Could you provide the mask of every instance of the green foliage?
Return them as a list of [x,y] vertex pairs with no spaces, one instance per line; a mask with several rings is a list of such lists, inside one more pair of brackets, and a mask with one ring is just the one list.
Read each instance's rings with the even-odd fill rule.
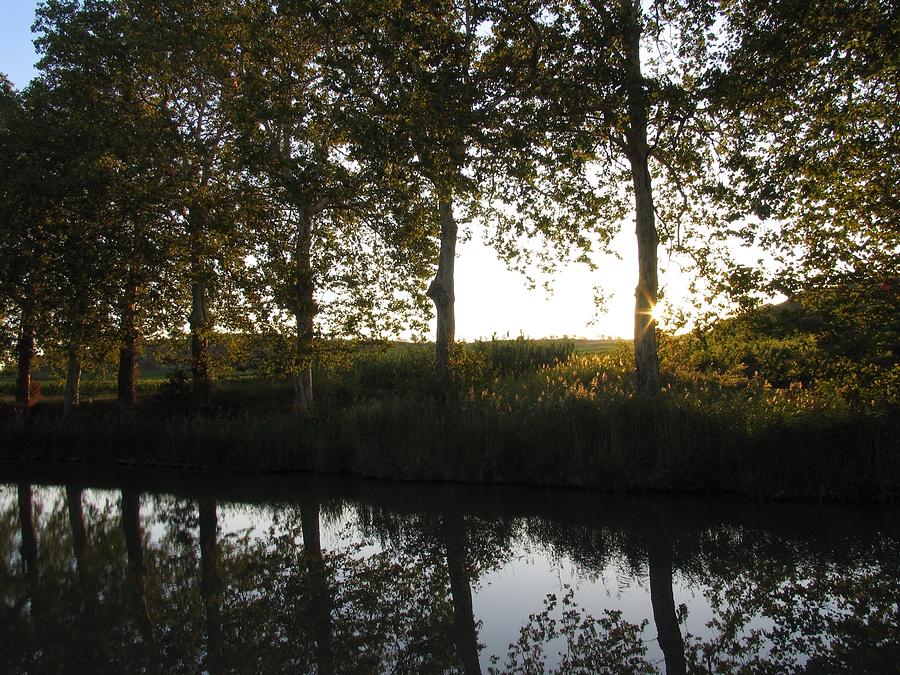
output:
[[900,365],[900,296],[895,281],[819,289],[807,292],[794,301],[755,309],[684,337],[670,339],[664,349],[670,368],[693,370],[756,380],[777,389],[815,389],[821,399],[832,397],[857,410],[872,415],[887,414],[899,405],[897,375]]
[[[381,475],[639,485],[695,484],[753,490],[766,475],[773,448],[806,435],[795,454],[770,463],[787,471],[783,488],[803,494],[864,491],[878,466],[887,470],[882,492],[895,490],[885,432],[894,428],[900,385],[895,181],[897,18],[877,2],[767,3],[756,0],[658,3],[545,0],[489,3],[427,2],[221,3],[191,0],[179,11],[123,0],[54,0],[40,4],[36,23],[42,75],[23,93],[0,80],[0,357],[6,366],[18,333],[26,357],[37,334],[38,363],[55,379],[67,354],[83,354],[99,392],[104,360],[144,339],[148,362],[228,378],[199,417],[171,415],[193,396],[179,370],[147,406],[148,443],[187,425],[198,442],[228,447],[222,466],[249,467],[248,453],[207,423],[236,423],[258,404],[279,431],[270,439],[235,435],[263,446],[275,467],[333,468]],[[683,227],[710,234],[685,245],[714,290],[731,286],[745,303],[759,288],[800,290],[786,306],[754,310],[687,337],[664,340],[667,372],[661,388],[650,375],[654,404],[635,400],[634,359],[621,353],[575,357],[571,344],[496,340],[456,345],[449,354],[455,377],[447,411],[434,405],[429,348],[378,342],[407,328],[422,329],[429,311],[423,282],[433,273],[440,201],[449,227],[455,212],[490,226],[487,237],[513,265],[529,257],[519,241],[537,234],[539,264],[608,246],[626,211],[628,189],[634,189],[641,241],[641,302],[655,300],[657,238],[679,245]],[[314,369],[323,394],[319,416],[302,429],[282,419],[285,377]],[[772,274],[743,263],[716,267],[717,248],[733,240],[761,244],[783,267]],[[829,438],[860,439],[861,478],[841,480],[842,450]],[[188,313],[193,336],[210,342],[211,372],[180,345]],[[85,415],[118,420],[98,433],[112,443],[133,431],[100,403]],[[749,476],[716,482],[702,468],[710,458],[724,477],[749,465]],[[18,427],[21,440],[71,431]],[[653,331],[641,333],[643,368],[651,363]],[[44,400],[35,412],[53,421],[55,401]],[[295,459],[296,433],[309,445]],[[767,224],[742,221],[749,211]],[[48,400],[61,385],[47,382]]]
[[896,499],[900,491],[900,456],[896,451],[896,392],[852,391],[828,381],[777,389],[761,378],[692,368],[683,338],[665,343],[664,384],[656,402],[636,396],[632,357],[628,347],[605,353],[574,354],[565,361],[501,376],[483,354],[467,347],[458,352],[460,377],[447,407],[436,406],[432,397],[432,351],[428,345],[397,345],[360,351],[351,362],[318,371],[322,408],[307,421],[293,419],[285,404],[290,382],[244,378],[220,381],[203,407],[194,406],[185,380],[171,395],[160,393],[127,417],[100,399],[84,406],[79,419],[69,422],[57,419],[58,403],[46,399],[36,406],[33,426],[17,427],[7,407],[4,428],[9,456],[64,457],[145,461],[243,471],[274,470],[338,471],[385,478],[570,485],[616,490],[730,490],[759,495],[822,499]]
[[769,263],[754,284],[791,294],[829,284],[895,274],[900,262],[900,242],[896,225],[899,215],[892,172],[900,157],[900,132],[896,112],[900,27],[895,5],[877,0],[824,0],[816,3],[731,0],[722,4],[722,33],[729,36],[720,72],[709,81],[723,130],[722,157],[731,175],[739,210],[757,214],[733,229],[736,235],[760,245],[776,263]]

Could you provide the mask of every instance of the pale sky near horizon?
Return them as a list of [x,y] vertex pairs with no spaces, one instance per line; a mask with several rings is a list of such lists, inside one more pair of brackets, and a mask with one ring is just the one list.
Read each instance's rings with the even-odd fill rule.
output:
[[[599,269],[592,272],[582,265],[570,265],[552,277],[554,290],[550,296],[540,288],[529,290],[525,278],[518,273],[508,271],[492,250],[481,243],[480,233],[476,227],[470,240],[459,244],[456,271],[457,338],[467,340],[494,335],[515,337],[521,334],[533,338],[559,336],[595,338],[604,336],[631,337],[633,333],[634,288],[637,278],[636,248],[633,222],[624,222],[613,246],[620,256],[599,256],[594,259]],[[34,64],[37,58],[33,48],[31,31],[36,0],[0,0],[0,72],[5,73],[18,89],[24,88],[35,74]],[[660,285],[672,300],[676,300],[677,290],[685,286],[684,280],[671,265],[669,271],[660,270]],[[599,286],[607,295],[606,312],[595,316],[594,286]],[[664,260],[662,249],[659,257]]]

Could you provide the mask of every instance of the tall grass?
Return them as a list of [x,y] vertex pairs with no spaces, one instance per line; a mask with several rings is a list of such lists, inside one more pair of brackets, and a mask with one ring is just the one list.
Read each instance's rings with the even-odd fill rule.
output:
[[529,345],[509,340],[462,346],[454,356],[457,368],[456,392],[447,405],[437,405],[431,396],[432,355],[429,346],[393,346],[364,353],[351,362],[318,372],[319,404],[313,418],[296,418],[289,412],[289,381],[244,380],[220,382],[203,407],[190,407],[188,392],[159,391],[135,411],[120,414],[114,406],[85,406],[76,420],[61,420],[52,406],[38,407],[29,423],[14,422],[10,414],[3,424],[4,456],[200,466],[217,470],[346,472],[381,478],[575,486],[608,490],[733,491],[767,497],[893,500],[900,496],[900,416],[890,404],[866,409],[834,389],[799,386],[775,388],[763,380],[693,370],[665,361],[664,387],[656,400],[636,397],[630,351],[574,355],[567,345]]

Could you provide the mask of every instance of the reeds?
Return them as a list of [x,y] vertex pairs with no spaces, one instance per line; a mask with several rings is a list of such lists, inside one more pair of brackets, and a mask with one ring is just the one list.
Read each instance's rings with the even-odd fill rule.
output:
[[184,392],[159,391],[136,410],[121,413],[113,406],[86,406],[75,420],[62,420],[50,405],[37,409],[29,423],[3,422],[4,456],[15,457],[196,466],[225,471],[318,471],[395,479],[555,485],[618,491],[733,491],[757,496],[809,499],[896,500],[900,492],[900,417],[887,408],[863,409],[832,389],[797,386],[777,389],[760,380],[690,371],[667,364],[664,387],[656,399],[640,399],[635,393],[629,352],[577,355],[496,343],[487,347],[463,347],[457,355],[456,395],[440,406],[431,398],[430,353],[425,346],[395,347],[366,354],[347,366],[318,373],[319,399],[315,415],[304,419],[289,412],[290,383],[259,380],[221,381],[203,406],[190,406]]

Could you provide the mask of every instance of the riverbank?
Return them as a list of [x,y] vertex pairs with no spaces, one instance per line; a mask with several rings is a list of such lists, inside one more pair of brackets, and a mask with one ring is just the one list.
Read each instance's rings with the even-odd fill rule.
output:
[[526,372],[472,376],[446,405],[437,405],[427,394],[427,377],[385,376],[373,387],[359,387],[359,378],[322,377],[320,402],[312,418],[298,417],[289,411],[289,383],[242,379],[218,384],[203,405],[190,402],[190,392],[161,387],[133,410],[121,411],[109,400],[83,404],[76,416],[64,420],[56,403],[43,402],[26,421],[16,420],[7,408],[2,418],[3,458],[193,467],[222,472],[318,472],[403,480],[576,487],[611,492],[727,492],[767,499],[892,502],[900,498],[900,421],[890,408],[857,409],[839,397],[811,388],[774,389],[763,382],[669,373],[659,399],[647,402],[634,395],[628,363],[618,354],[576,356]]

